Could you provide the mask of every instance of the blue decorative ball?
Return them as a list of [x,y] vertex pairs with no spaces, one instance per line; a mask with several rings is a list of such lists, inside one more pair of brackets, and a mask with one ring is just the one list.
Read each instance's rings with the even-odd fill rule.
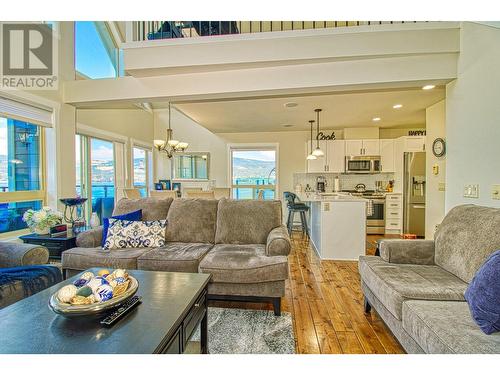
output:
[[121,284],[127,281],[126,280],[124,277],[117,277],[113,280],[118,284]]
[[109,300],[114,297],[113,296],[113,290],[111,286],[109,285],[102,285],[94,292],[94,296],[97,301],[102,302]]
[[80,288],[87,284],[88,282],[89,281],[83,278],[81,278],[76,280],[75,280],[73,284],[78,288]]

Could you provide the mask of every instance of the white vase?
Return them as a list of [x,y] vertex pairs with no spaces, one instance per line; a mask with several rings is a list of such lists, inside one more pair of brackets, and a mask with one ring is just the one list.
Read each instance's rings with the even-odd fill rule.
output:
[[35,233],[39,235],[45,235],[49,234],[49,228],[43,228],[43,229],[35,227],[34,230]]
[[90,220],[90,224],[91,228],[96,228],[100,225],[100,221],[98,216],[96,212],[92,213]]

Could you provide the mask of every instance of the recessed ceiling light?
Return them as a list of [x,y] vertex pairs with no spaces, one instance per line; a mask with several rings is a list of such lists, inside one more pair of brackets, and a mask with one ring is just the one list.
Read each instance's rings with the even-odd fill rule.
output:
[[424,90],[430,90],[435,88],[435,85],[426,85],[421,88]]
[[289,124],[284,124],[283,127],[288,128],[292,127],[295,125]]
[[297,107],[298,105],[298,103],[294,102],[287,102],[289,103],[285,103],[284,106],[288,108],[290,108]]
[[379,117],[374,117],[372,120],[372,121],[377,122],[381,120],[381,118]]
[[394,110],[395,109],[399,109],[403,107],[403,105],[401,104],[397,104],[393,105]]

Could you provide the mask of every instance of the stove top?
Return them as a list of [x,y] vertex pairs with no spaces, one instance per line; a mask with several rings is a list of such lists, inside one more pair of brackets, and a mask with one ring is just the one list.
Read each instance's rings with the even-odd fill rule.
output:
[[343,192],[349,193],[353,196],[358,196],[366,198],[385,198],[385,193],[381,192],[377,192],[374,190],[367,190],[363,192],[358,192],[354,190],[344,190]]

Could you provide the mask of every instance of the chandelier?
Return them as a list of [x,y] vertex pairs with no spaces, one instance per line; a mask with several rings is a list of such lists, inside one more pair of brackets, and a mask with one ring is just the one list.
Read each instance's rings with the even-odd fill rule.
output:
[[175,153],[179,152],[183,152],[188,148],[188,143],[179,141],[173,138],[173,131],[171,128],[171,106],[170,101],[168,106],[169,112],[169,119],[168,124],[167,135],[166,140],[157,140],[159,139],[154,140],[154,146],[159,152],[163,152],[167,154],[168,158],[172,158]]

